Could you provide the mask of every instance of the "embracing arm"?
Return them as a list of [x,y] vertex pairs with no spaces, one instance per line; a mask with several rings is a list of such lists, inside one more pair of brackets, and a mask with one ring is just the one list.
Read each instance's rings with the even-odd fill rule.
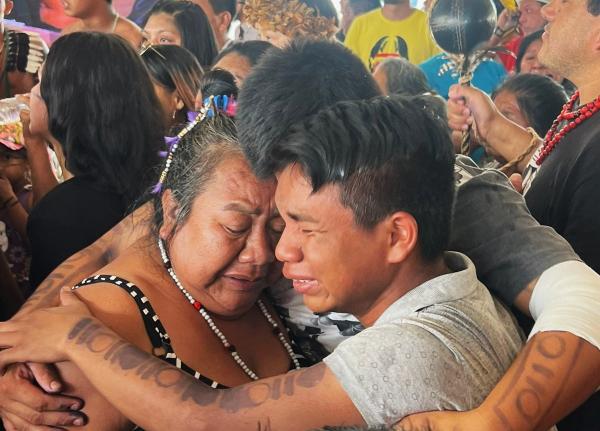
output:
[[402,420],[400,430],[480,430],[546,431],[551,425],[567,415],[590,396],[600,384],[600,328],[597,323],[600,306],[600,276],[579,260],[568,243],[550,228],[538,224],[529,213],[521,196],[512,189],[506,178],[497,172],[479,170],[469,165],[459,162],[464,169],[458,171],[466,180],[459,186],[456,204],[452,247],[464,252],[471,257],[478,269],[478,275],[495,294],[536,320],[530,339],[511,367],[479,408],[465,413],[445,412],[416,415]]
[[[305,369],[251,383],[231,389],[219,390],[212,389],[180,370],[124,341],[114,332],[92,317],[75,319],[68,317],[70,331],[61,330],[60,351],[82,370],[91,383],[114,405],[126,416],[143,428],[149,430],[253,430],[285,429],[290,431],[311,429],[330,424],[363,424],[361,416],[325,364],[321,364]],[[0,354],[0,361],[6,360],[12,354],[10,349]]]

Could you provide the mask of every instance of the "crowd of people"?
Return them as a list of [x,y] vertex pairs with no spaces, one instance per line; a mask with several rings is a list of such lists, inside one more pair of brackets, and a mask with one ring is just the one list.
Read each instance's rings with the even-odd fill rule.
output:
[[428,15],[436,0],[417,10],[406,0],[341,0],[340,14],[331,0],[137,0],[129,17],[119,16],[110,0],[70,0],[62,3],[69,22],[49,48],[37,35],[3,27],[14,1],[0,0],[1,60],[0,153],[0,429],[181,430],[360,430],[451,431],[458,430],[591,431],[600,429],[600,248],[595,193],[599,190],[600,132],[600,0],[522,0],[515,5],[498,4],[497,28],[485,47],[497,47],[473,71],[472,87],[460,85],[453,57],[441,51],[429,30]]

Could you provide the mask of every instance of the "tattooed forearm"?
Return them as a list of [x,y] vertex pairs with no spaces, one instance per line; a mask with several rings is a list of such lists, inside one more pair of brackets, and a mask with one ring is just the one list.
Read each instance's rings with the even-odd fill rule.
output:
[[565,385],[569,380],[580,356],[584,341],[580,339],[573,345],[568,345],[567,338],[571,334],[556,332],[538,334],[532,341],[528,343],[518,362],[518,366],[509,385],[502,395],[493,406],[493,410],[497,418],[503,423],[506,430],[521,429],[525,424],[528,429],[537,429],[540,422],[553,408],[562,392]]
[[113,332],[90,318],[83,318],[73,327],[67,337],[69,343],[100,356],[100,360],[108,361],[112,366],[123,371],[132,372],[140,380],[150,382],[157,389],[167,389],[176,395],[179,401],[191,402],[200,407],[211,407],[231,413],[260,406],[268,401],[294,395],[299,388],[309,389],[322,382],[326,370],[323,364],[270,379],[264,380],[225,390],[218,390],[211,388],[182,371],[125,342]]

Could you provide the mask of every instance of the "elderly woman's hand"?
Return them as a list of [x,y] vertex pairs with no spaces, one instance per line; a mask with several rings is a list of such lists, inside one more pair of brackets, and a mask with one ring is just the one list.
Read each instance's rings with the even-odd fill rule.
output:
[[6,349],[0,352],[0,371],[11,363],[24,362],[36,362],[51,363],[69,360],[66,345],[71,330],[82,320],[88,321],[93,318],[89,310],[83,302],[77,298],[70,289],[64,288],[61,292],[61,306],[38,310],[12,321],[0,323],[0,348]]

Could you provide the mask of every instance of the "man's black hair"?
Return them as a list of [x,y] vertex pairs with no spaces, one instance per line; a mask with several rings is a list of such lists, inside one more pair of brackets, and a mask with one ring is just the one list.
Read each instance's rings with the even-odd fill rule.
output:
[[211,6],[215,14],[219,14],[223,12],[229,12],[232,20],[236,17],[236,0],[209,0]]
[[336,42],[308,40],[293,41],[287,48],[281,50],[273,49],[268,51],[246,79],[240,91],[237,119],[239,137],[244,150],[256,173],[262,177],[268,177],[274,174],[270,156],[272,145],[286,138],[290,127],[322,109],[339,101],[368,99],[380,94],[377,85],[361,61],[342,45]]
[[438,258],[448,245],[454,192],[454,152],[446,119],[441,117],[432,96],[396,96],[375,98],[367,101],[341,102],[322,110],[315,115],[294,126],[285,140],[281,140],[271,146],[271,166],[277,173],[292,164],[301,167],[314,192],[329,183],[340,186],[340,202],[346,207],[352,210],[356,223],[366,229],[372,229],[387,216],[399,211],[407,212],[414,217],[419,227],[419,241],[421,256],[428,261]]
[[275,48],[272,44],[266,41],[256,40],[252,40],[248,41],[240,41],[232,43],[220,51],[213,64],[218,63],[223,58],[230,54],[234,53],[246,58],[251,67],[255,66],[265,53],[270,49]]

